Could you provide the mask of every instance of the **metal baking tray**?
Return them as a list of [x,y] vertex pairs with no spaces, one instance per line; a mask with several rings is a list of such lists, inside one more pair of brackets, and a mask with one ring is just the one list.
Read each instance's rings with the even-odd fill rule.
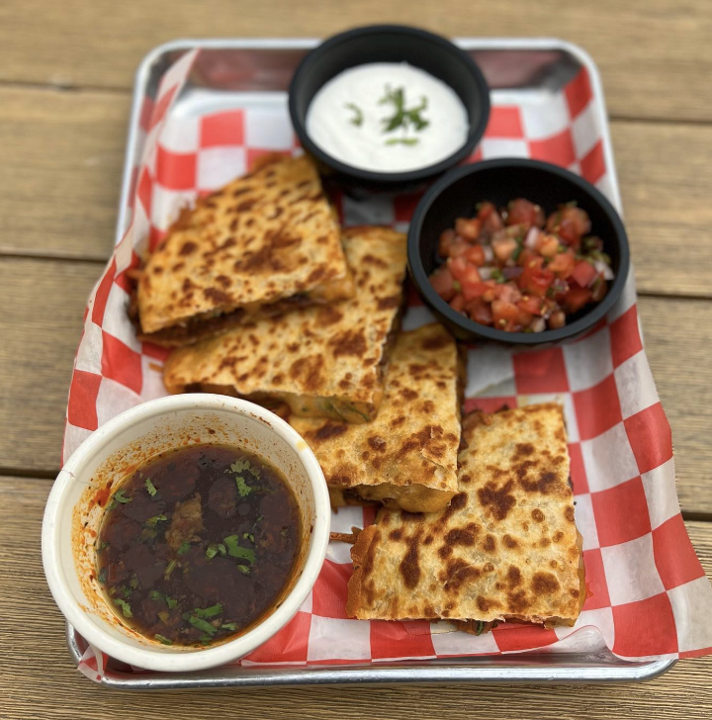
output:
[[[672,667],[674,660],[627,662],[616,658],[606,647],[597,630],[584,628],[576,634],[576,647],[568,639],[552,650],[493,656],[411,662],[383,662],[365,665],[271,666],[225,666],[197,673],[159,673],[140,671],[110,661],[100,682],[106,686],[133,689],[163,689],[197,687],[310,685],[315,684],[442,683],[538,683],[630,682],[652,679]],[[182,40],[159,46],[146,56],[136,74],[116,236],[117,244],[131,221],[131,198],[134,170],[142,154],[145,134],[141,127],[141,117],[146,98],[152,99],[166,70],[184,53],[197,48],[202,50],[189,80],[170,112],[187,116],[264,103],[286,103],[286,92],[294,69],[303,56],[320,41],[315,39],[215,39],[207,40]],[[586,67],[591,82],[597,123],[601,130],[604,158],[608,173],[607,195],[620,212],[621,205],[601,84],[597,68],[590,57],[575,45],[556,39],[486,39],[464,38],[455,41],[478,62],[491,88],[495,102],[515,104],[523,99],[545,101]],[[72,659],[78,664],[86,647],[85,641],[67,624],[67,642]]]

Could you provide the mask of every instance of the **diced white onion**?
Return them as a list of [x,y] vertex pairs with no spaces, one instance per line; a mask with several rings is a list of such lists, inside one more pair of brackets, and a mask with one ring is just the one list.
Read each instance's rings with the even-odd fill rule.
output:
[[482,246],[483,248],[485,260],[486,262],[490,262],[494,259],[494,255],[492,247],[487,244]]
[[484,267],[479,267],[478,271],[480,278],[483,282],[491,279],[492,273],[492,268]]
[[614,274],[609,265],[601,260],[595,260],[593,264],[595,268],[599,274],[603,274],[604,280],[611,280],[614,278]]
[[546,324],[544,319],[540,317],[536,317],[532,322],[530,326],[533,332],[543,332],[546,328]]
[[524,246],[530,249],[534,249],[536,245],[540,232],[540,230],[536,227],[531,227],[526,236],[524,242]]

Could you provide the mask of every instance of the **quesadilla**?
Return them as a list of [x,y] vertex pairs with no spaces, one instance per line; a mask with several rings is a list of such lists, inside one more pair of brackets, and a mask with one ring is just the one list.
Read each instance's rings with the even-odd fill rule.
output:
[[292,417],[290,422],[312,448],[324,472],[333,506],[382,502],[386,507],[414,512],[433,512],[445,507],[457,490],[457,456],[460,439],[460,400],[464,366],[454,340],[444,327],[436,323],[408,332],[401,332],[396,340],[387,371],[384,397],[376,416],[371,422],[356,425],[306,418]]
[[585,596],[580,539],[574,521],[573,495],[569,483],[569,461],[563,411],[557,404],[541,404],[485,415],[477,413],[464,419],[463,437],[468,446],[459,455],[458,490],[445,510],[432,514],[380,511],[375,523],[361,532],[351,551],[355,570],[348,586],[347,615],[378,620],[443,619],[462,621],[462,628],[478,633],[501,621],[573,625],[580,612]]
[[383,378],[390,340],[397,329],[403,298],[402,285],[405,273],[406,253],[405,236],[388,228],[361,227],[344,230],[343,237],[345,252],[357,286],[357,295],[351,299],[292,311],[278,316],[249,322],[211,339],[173,351],[164,368],[164,383],[169,392],[198,390],[236,395],[276,409],[283,403],[293,415],[327,417],[346,422],[365,422],[373,418],[383,396]]
[[197,202],[194,209],[185,209],[156,250],[148,259],[139,280],[137,292],[137,307],[140,326],[139,338],[168,347],[195,342],[204,337],[223,331],[257,312],[274,312],[301,305],[327,302],[353,296],[355,291],[342,248],[338,223],[322,190],[318,174],[312,162],[306,156],[293,159],[274,155],[262,160],[256,169]]

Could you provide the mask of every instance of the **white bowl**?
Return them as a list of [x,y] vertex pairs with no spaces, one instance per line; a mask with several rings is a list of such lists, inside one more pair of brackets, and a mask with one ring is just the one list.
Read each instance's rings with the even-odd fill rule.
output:
[[[87,641],[114,658],[142,668],[159,671],[197,671],[236,660],[263,644],[293,617],[309,593],[322,567],[329,538],[330,508],[325,480],[318,462],[304,440],[289,425],[274,414],[250,402],[219,395],[185,394],[146,402],[114,417],[90,436],[69,459],[55,481],[45,509],[42,532],[42,557],[47,580],[55,601],[67,619]],[[303,535],[298,567],[275,609],[257,625],[239,637],[217,646],[201,649],[166,646],[144,637],[124,624],[105,599],[96,579],[94,542],[100,526],[110,488],[158,452],[199,443],[237,445],[267,457],[285,475],[293,490],[301,512]]]

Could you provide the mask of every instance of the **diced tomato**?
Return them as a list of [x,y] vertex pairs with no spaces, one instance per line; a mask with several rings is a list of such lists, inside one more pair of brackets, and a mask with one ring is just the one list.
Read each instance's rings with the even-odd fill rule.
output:
[[518,247],[518,243],[513,239],[501,239],[492,241],[492,247],[495,257],[502,262],[506,262],[512,255]]
[[434,272],[430,277],[430,281],[433,288],[440,297],[449,302],[457,292],[454,286],[454,279],[448,267],[444,266]]
[[566,317],[564,312],[560,310],[557,310],[550,315],[547,322],[549,329],[557,329],[565,326],[566,321]]
[[571,275],[576,263],[574,251],[569,249],[564,252],[556,254],[546,267],[558,277],[564,279],[568,278]]
[[452,300],[449,304],[452,308],[458,312],[464,310],[465,300],[462,294],[457,294]]
[[447,264],[454,279],[460,281],[464,276],[470,264],[466,261],[464,257],[460,256],[449,260]]
[[492,304],[492,309],[494,326],[499,329],[511,329],[519,315],[519,309],[515,304],[500,300],[495,300]]
[[547,269],[543,268],[543,257],[538,257],[529,261],[519,279],[519,285],[521,290],[530,294],[542,298],[544,297],[554,278],[553,273]]
[[491,325],[493,321],[493,316],[491,306],[487,303],[480,299],[476,299],[467,305],[467,310],[471,318],[480,324]]
[[479,208],[477,217],[481,222],[481,233],[490,236],[504,227],[504,224],[494,204],[490,202],[483,202]]
[[571,273],[571,277],[580,287],[585,288],[592,284],[598,274],[594,266],[585,260],[579,260],[575,265]]
[[456,219],[455,226],[455,230],[456,234],[468,240],[475,241],[480,234],[481,224],[480,220],[476,218],[470,219],[461,217]]
[[470,246],[465,254],[465,258],[470,262],[475,265],[479,267],[485,264],[486,260],[483,246],[479,245]]
[[519,311],[517,318],[517,323],[523,327],[521,328],[526,328],[530,325],[534,318],[534,314],[526,311],[519,306],[518,305]]
[[521,224],[529,227],[533,225],[540,227],[544,226],[545,218],[544,213],[541,207],[525,199],[519,198],[510,202],[508,206],[507,225],[512,225]]
[[591,291],[587,288],[571,287],[564,297],[563,304],[568,313],[575,313],[590,301],[592,296]]
[[440,256],[445,257],[449,256],[449,248],[452,243],[455,239],[456,235],[455,231],[452,229],[447,229],[441,233],[439,240],[439,252]]
[[541,233],[537,241],[536,249],[543,257],[551,258],[555,256],[558,252],[560,245],[559,239],[555,236],[550,234]]
[[536,315],[542,315],[543,311],[542,306],[542,302],[540,298],[535,296],[524,295],[517,305],[523,311]]
[[505,283],[503,284],[499,284],[495,289],[495,293],[498,299],[507,302],[516,304],[522,297],[521,293],[515,285],[511,283]]
[[585,211],[577,207],[571,207],[564,205],[559,207],[559,210],[551,215],[548,219],[547,224],[547,230],[555,232],[568,244],[576,248],[580,247],[580,241],[582,236],[590,232],[591,228],[590,218]]
[[537,255],[535,251],[526,247],[524,247],[519,255],[517,259],[517,264],[522,267],[526,267],[529,261],[537,257]]
[[448,252],[449,257],[454,258],[464,255],[471,247],[469,243],[462,239],[457,238],[454,242],[450,244]]
[[470,265],[461,278],[460,282],[463,294],[466,300],[471,299],[476,296],[477,291],[476,287],[482,284],[477,270],[474,266]]
[[478,282],[474,283],[462,284],[462,291],[466,301],[470,301],[474,299],[482,297],[488,290],[488,285],[482,282]]

